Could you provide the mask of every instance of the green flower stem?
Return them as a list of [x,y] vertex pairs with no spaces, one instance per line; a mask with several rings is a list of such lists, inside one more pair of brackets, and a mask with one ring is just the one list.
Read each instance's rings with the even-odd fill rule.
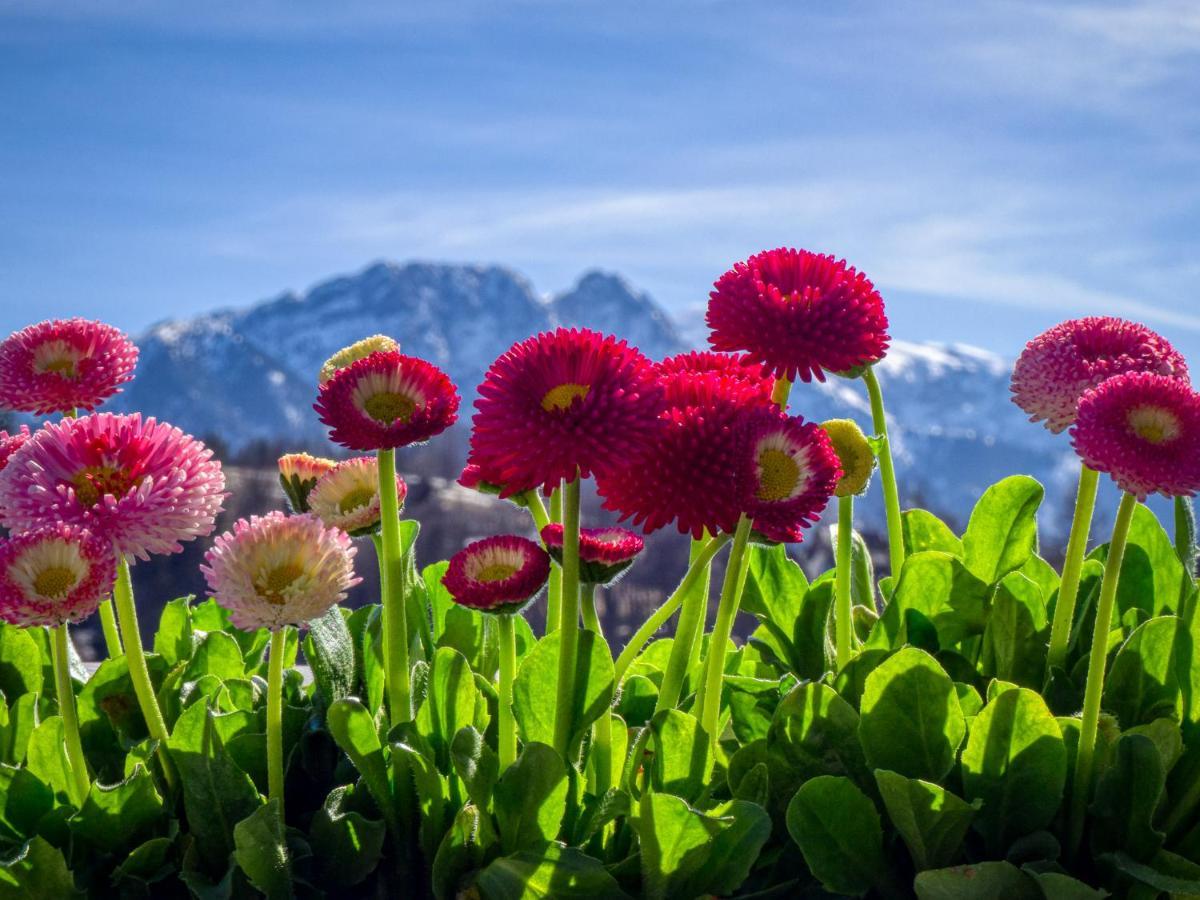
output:
[[787,412],[792,384],[791,380],[784,377],[777,377],[775,383],[772,394],[772,399],[779,407],[782,411]]
[[533,520],[540,540],[540,533],[550,521],[546,508],[537,489],[524,492],[521,497]]
[[889,546],[889,555],[892,577],[898,578],[905,559],[901,512],[892,451],[888,436],[884,404],[880,387],[873,368],[868,366],[862,376],[868,390],[874,430],[883,443],[878,457],[884,497]]
[[284,813],[284,769],[282,739],[282,703],[283,661],[286,643],[286,628],[281,628],[272,632],[269,653],[268,684],[266,718],[266,728],[269,799],[278,800],[282,820]]
[[851,569],[854,503],[853,495],[838,498],[837,550],[836,555],[836,602],[835,625],[837,667],[839,671],[849,662],[853,653],[852,638],[852,623],[853,607],[851,589]]
[[501,774],[515,761],[517,754],[517,734],[512,711],[513,695],[513,685],[516,667],[516,653],[515,632],[511,614],[499,614],[497,618],[499,629],[499,687],[498,720],[497,724],[499,765]]
[[683,579],[671,596],[647,619],[631,638],[615,663],[616,685],[620,686],[628,669],[649,640],[670,618],[679,608],[683,600],[701,578],[707,578],[711,561],[716,554],[730,539],[730,535],[722,534],[710,538],[704,545],[702,550],[695,554]]
[[1070,811],[1069,852],[1074,855],[1081,843],[1087,804],[1091,793],[1094,764],[1094,756],[1112,615],[1131,521],[1138,499],[1130,493],[1124,493],[1116,517],[1104,571],[1102,586],[1096,610],[1074,774]]
[[118,562],[117,575],[113,595],[131,681],[150,736],[159,743],[158,754],[166,783],[173,790],[175,782],[175,773],[165,749],[168,733],[167,727],[156,697],[149,673],[141,640],[128,560],[122,556]]
[[76,786],[78,806],[82,804],[90,789],[90,780],[86,759],[82,747],[74,693],[69,670],[69,647],[68,626],[64,623],[53,628],[51,650],[59,712],[63,722],[66,751]]
[[561,575],[560,631],[559,660],[555,723],[555,748],[563,759],[567,761],[572,727],[576,660],[578,643],[580,608],[579,579],[580,480],[577,476],[563,483],[563,522],[564,526]]
[[706,662],[704,689],[700,722],[714,744],[718,737],[716,732],[721,698],[721,687],[727,646],[741,598],[739,587],[744,584],[742,573],[752,521],[747,515],[743,514],[739,520],[728,560],[715,622],[710,641]]
[[382,448],[378,453],[378,464],[381,507],[381,565],[383,577],[382,591],[383,607],[383,645],[387,694],[392,726],[411,720],[409,656],[405,602],[405,583],[404,558],[399,527],[399,507],[395,476],[395,450]]
[[109,658],[116,658],[124,655],[112,600],[105,599],[100,602],[98,610],[107,653]]
[[[596,775],[595,792],[597,796],[603,796],[612,785],[612,732],[611,711],[607,710],[594,724],[593,735],[594,767]],[[595,599],[596,584],[584,583],[580,590],[584,627],[603,640],[603,630],[596,610]]]
[[[694,660],[698,657],[708,604],[711,572],[711,555],[702,566],[701,577],[697,578],[681,598],[681,608],[670,655],[660,688],[655,708],[655,713],[674,707],[678,704],[684,680]],[[693,539],[689,554],[689,565],[693,564],[707,545],[706,541]]]
[[[562,579],[562,572],[560,566],[553,562],[548,583],[547,597],[546,634],[552,633],[558,629],[561,615]],[[560,488],[556,488],[552,491],[549,521],[561,524],[563,511],[562,492]]]
[[[703,603],[701,607],[699,619],[691,643],[691,648],[688,663],[688,671],[692,671],[699,664],[706,624],[708,603],[711,592],[711,561],[704,566],[701,580],[694,586],[694,590],[703,593]],[[693,563],[708,541],[709,535],[706,530],[704,538],[692,540],[689,551],[689,566]]]
[[1064,668],[1073,623],[1081,572],[1087,548],[1098,489],[1099,473],[1082,463],[1080,473],[1075,508],[1054,615],[1047,659],[1047,675],[1052,667]]

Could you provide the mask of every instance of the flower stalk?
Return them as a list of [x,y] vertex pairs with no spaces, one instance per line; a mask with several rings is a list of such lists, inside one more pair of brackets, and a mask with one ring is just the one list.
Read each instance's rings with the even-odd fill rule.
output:
[[854,494],[838,497],[838,516],[835,584],[836,590],[835,631],[837,670],[843,669],[853,656],[853,608],[851,574],[853,535]]
[[404,558],[399,525],[399,509],[395,473],[395,450],[382,448],[378,453],[379,485],[381,505],[381,527],[380,536],[383,613],[383,645],[388,703],[392,725],[411,720],[410,680],[407,633]]
[[69,670],[69,640],[67,623],[52,627],[51,651],[59,713],[63,721],[65,747],[77,795],[74,799],[81,806],[90,789],[90,779],[86,758],[83,752],[74,693]]
[[867,388],[871,408],[873,429],[882,442],[879,451],[879,464],[885,504],[885,512],[889,546],[889,560],[893,578],[898,578],[905,559],[901,511],[892,450],[888,433],[884,403],[880,386],[872,366],[867,366],[861,376]]
[[498,735],[498,752],[500,773],[504,771],[515,761],[517,754],[517,736],[512,709],[513,697],[513,685],[516,668],[516,652],[515,633],[511,614],[500,614],[496,616],[499,629],[499,693],[497,729]]
[[1075,507],[1062,573],[1052,626],[1047,659],[1047,676],[1052,668],[1064,668],[1073,622],[1082,568],[1087,548],[1098,489],[1099,473],[1085,464],[1081,464]]
[[266,726],[268,774],[268,799],[278,800],[281,820],[284,815],[284,770],[282,740],[282,702],[283,660],[286,644],[286,627],[272,631],[269,651]]
[[752,522],[749,516],[743,514],[738,523],[724,577],[719,605],[707,655],[700,722],[714,745],[717,741],[717,729],[721,697],[721,688],[727,646],[741,598],[741,589],[744,585],[743,570],[746,560],[746,553]]
[[[546,635],[559,629],[561,613],[562,583],[562,569],[557,563],[552,566],[547,590]],[[557,487],[551,492],[549,518],[549,522],[563,523],[563,493],[561,488]]]
[[580,479],[577,475],[563,484],[563,523],[564,529],[561,574],[561,596],[559,621],[560,641],[555,723],[555,749],[567,761],[573,725],[573,713],[580,610],[579,579]]
[[[606,710],[596,722],[593,729],[593,741],[594,765],[596,781],[594,787],[597,796],[603,796],[612,785],[612,731],[611,710]],[[596,584],[586,583],[580,589],[584,627],[596,635],[597,640],[604,640],[602,626],[596,610],[595,598]]]

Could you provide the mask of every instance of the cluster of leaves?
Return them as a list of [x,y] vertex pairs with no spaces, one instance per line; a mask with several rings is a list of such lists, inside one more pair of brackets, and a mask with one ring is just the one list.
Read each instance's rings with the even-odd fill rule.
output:
[[[239,632],[215,603],[181,599],[165,604],[148,663],[170,728],[171,789],[139,712],[124,659],[108,659],[91,675],[75,664],[78,711],[94,786],[81,798],[68,770],[44,633],[0,628],[0,897],[164,897],[471,896],[499,900],[529,897],[874,896],[1060,898],[1200,895],[1200,681],[1191,517],[1181,504],[1173,540],[1145,507],[1134,518],[1111,635],[1095,789],[1081,851],[1070,854],[1066,814],[1104,545],[1086,563],[1066,668],[1046,671],[1046,649],[1059,578],[1038,553],[1036,516],[1043,490],[1031,479],[1016,476],[994,486],[981,498],[962,537],[924,510],[905,512],[906,563],[900,573],[877,584],[861,541],[854,558],[856,656],[838,673],[831,659],[832,574],[809,581],[781,548],[753,547],[743,607],[759,623],[747,645],[729,648],[717,742],[705,734],[692,708],[705,647],[695,647],[678,709],[654,710],[673,640],[648,643],[617,687],[610,647],[591,632],[581,635],[571,759],[552,750],[558,641],[554,633],[539,640],[519,618],[514,712],[522,748],[516,763],[500,773],[496,753],[498,638],[490,618],[452,603],[441,585],[444,563],[408,573],[415,708],[413,721],[386,729],[379,607],[333,611],[288,642],[289,668],[301,648],[313,671],[311,684],[292,668],[285,681],[286,813],[266,800],[264,632]],[[609,717],[612,752],[600,752],[591,735]]]

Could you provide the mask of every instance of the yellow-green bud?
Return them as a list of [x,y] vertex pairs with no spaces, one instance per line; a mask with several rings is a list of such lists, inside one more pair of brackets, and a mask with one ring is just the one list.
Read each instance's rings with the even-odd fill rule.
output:
[[376,334],[360,340],[334,353],[321,367],[318,378],[318,384],[324,384],[338,371],[376,352],[391,352],[400,350],[400,344],[390,337],[380,334]]
[[857,423],[849,419],[833,419],[822,423],[822,428],[826,431],[840,460],[843,474],[835,491],[835,496],[844,497],[862,494],[866,491],[876,463],[875,454],[867,438]]

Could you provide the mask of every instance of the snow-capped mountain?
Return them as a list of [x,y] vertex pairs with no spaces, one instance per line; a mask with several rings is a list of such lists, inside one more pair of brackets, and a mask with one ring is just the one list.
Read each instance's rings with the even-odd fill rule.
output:
[[[400,341],[404,352],[423,357],[446,369],[464,391],[464,422],[477,384],[491,361],[515,341],[558,324],[587,326],[626,337],[653,358],[682,350],[704,334],[699,310],[677,324],[648,296],[614,275],[590,271],[568,292],[543,300],[523,277],[502,267],[378,263],[354,275],[333,278],[302,294],[288,293],[252,307],[157,324],[139,339],[142,355],[137,378],[115,405],[159,416],[199,435],[218,434],[235,450],[257,439],[320,444],[325,434],[311,409],[317,368],[334,351],[368,334],[387,333]],[[1058,531],[1076,469],[1067,440],[1028,423],[1008,398],[1009,362],[994,354],[967,346],[896,342],[879,368],[906,505],[920,502],[962,520],[986,485],[1016,471],[1029,472],[1048,485],[1050,500],[1044,524]],[[825,384],[795,385],[791,409],[812,420],[849,416],[869,425],[869,409],[863,384],[832,377]],[[862,515],[874,518],[873,502],[866,502]]]

